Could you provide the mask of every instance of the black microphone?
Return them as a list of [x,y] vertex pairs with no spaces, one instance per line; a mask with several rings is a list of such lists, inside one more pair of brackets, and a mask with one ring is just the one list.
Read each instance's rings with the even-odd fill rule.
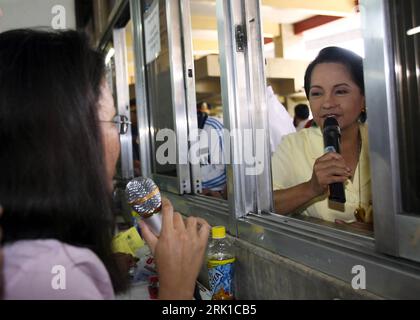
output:
[[[139,177],[131,180],[127,185],[125,191],[128,203],[131,207],[142,219],[156,236],[160,235],[162,223],[162,219],[160,213],[162,206],[161,195],[158,187],[152,179],[148,178]],[[197,300],[202,300],[197,283],[194,290],[194,298]]]
[[[327,117],[324,123],[323,133],[324,147],[324,152],[332,152],[341,153],[340,148],[341,135],[341,131],[337,121],[334,117]],[[333,183],[329,185],[329,189],[330,193],[329,196],[329,200],[341,203],[345,203],[346,201],[344,187],[343,183],[337,182],[338,183]]]

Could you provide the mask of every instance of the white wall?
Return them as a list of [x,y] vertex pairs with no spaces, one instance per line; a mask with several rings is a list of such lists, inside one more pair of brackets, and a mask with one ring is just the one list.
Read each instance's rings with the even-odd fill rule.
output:
[[[284,57],[286,59],[312,61],[321,49],[328,46],[339,46],[350,50],[364,57],[364,47],[362,33],[360,13],[352,15],[320,26],[304,32],[303,34],[295,35],[292,24],[282,24],[283,35]],[[266,57],[274,57],[274,44],[272,43],[265,46],[265,51]]]
[[75,6],[75,0],[0,0],[0,32],[12,29],[20,28],[41,27],[51,27],[53,18],[57,15],[51,12],[54,6],[60,5],[65,8],[66,22],[66,29],[76,29]]
[[294,35],[294,28],[292,24],[284,24],[283,27],[284,54],[284,58],[287,59],[301,60],[305,60],[309,61],[306,55],[306,48],[304,39],[303,35]]

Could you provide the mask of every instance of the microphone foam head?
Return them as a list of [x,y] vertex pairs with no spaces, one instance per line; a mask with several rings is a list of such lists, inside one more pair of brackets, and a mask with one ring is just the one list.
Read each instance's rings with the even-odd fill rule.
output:
[[127,184],[125,191],[128,203],[134,211],[144,218],[148,218],[155,213],[159,212],[161,208],[161,195],[158,186],[154,182],[154,181],[148,178],[139,177],[132,180]]
[[327,117],[324,122],[324,128],[330,126],[339,126],[339,125],[335,117]]

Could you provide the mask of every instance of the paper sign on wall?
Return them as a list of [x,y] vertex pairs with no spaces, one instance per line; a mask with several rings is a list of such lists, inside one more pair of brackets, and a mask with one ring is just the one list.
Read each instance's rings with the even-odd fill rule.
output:
[[159,0],[155,0],[151,6],[147,11],[144,18],[145,34],[146,58],[146,62],[147,64],[151,62],[156,59],[159,54],[161,50],[160,27],[159,4]]

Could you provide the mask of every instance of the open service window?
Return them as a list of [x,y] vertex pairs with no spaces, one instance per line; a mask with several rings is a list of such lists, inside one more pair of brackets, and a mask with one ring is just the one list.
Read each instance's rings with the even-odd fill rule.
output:
[[[290,218],[368,237],[373,238],[373,220],[374,212],[371,199],[371,189],[368,127],[370,119],[366,117],[366,107],[364,103],[363,63],[364,49],[361,21],[361,15],[355,3],[350,1],[322,2],[326,14],[319,16],[313,16],[301,13],[279,1],[276,8],[277,14],[268,14],[268,9],[263,7],[264,56],[266,61],[268,114],[269,121],[272,181],[273,191],[273,212],[289,221]],[[345,198],[343,202],[332,201],[329,196],[326,182],[321,180],[327,172],[319,168],[318,163],[325,161],[325,149],[323,135],[324,122],[328,115],[336,118],[341,129],[341,154],[343,158],[342,164],[349,168],[349,175],[342,180]],[[307,83],[305,83],[305,73],[309,65],[323,51],[323,59],[337,64],[317,64],[308,75]],[[287,15],[288,10],[295,10],[295,15]],[[350,98],[355,99],[348,110]],[[303,9],[303,3],[294,5]],[[344,65],[351,63],[353,68],[348,68]],[[329,77],[319,78],[326,73]],[[333,87],[341,83],[342,87]]]
[[[291,2],[276,2],[276,9],[259,1],[217,1],[222,95],[225,108],[224,117],[226,129],[252,130],[252,136],[246,140],[254,152],[262,144],[266,149],[256,163],[261,165],[262,170],[253,175],[246,172],[247,162],[237,157],[246,152],[236,136],[230,146],[232,155],[240,163],[228,166],[227,171],[232,183],[228,183],[228,191],[231,214],[236,220],[237,236],[241,239],[337,278],[351,284],[354,266],[362,266],[370,276],[366,286],[368,291],[387,297],[409,298],[420,294],[419,263],[398,258],[403,254],[386,249],[386,245],[399,246],[396,232],[389,234],[395,238],[385,240],[384,228],[393,224],[395,230],[399,218],[394,209],[393,194],[382,193],[387,188],[393,189],[397,184],[387,180],[391,162],[380,170],[380,161],[395,160],[396,153],[388,153],[386,158],[378,159],[378,146],[387,145],[381,150],[386,150],[396,142],[388,143],[383,138],[395,136],[388,128],[390,121],[384,109],[387,101],[389,84],[372,87],[370,76],[386,82],[393,76],[387,73],[388,66],[383,65],[376,69],[372,69],[387,51],[382,46],[380,54],[371,52],[371,45],[378,44],[377,38],[371,40],[369,33],[376,33],[378,28],[366,32],[363,25],[370,26],[365,21],[375,21],[369,14],[382,19],[383,2],[371,8],[361,1],[360,12],[353,1],[329,1],[332,13],[338,10],[348,10],[347,19],[337,20],[332,31],[323,29],[323,36],[317,38],[312,31],[305,40],[309,53],[299,61],[291,61],[302,48],[292,39],[293,46],[284,49],[282,57],[274,55],[282,61],[273,61],[265,49],[269,32],[273,33],[274,51],[282,52],[276,42],[291,37],[289,22],[280,23],[285,30],[270,29],[270,24],[263,21],[267,16],[273,19],[273,9],[278,17],[292,19],[287,14]],[[308,103],[303,86],[305,68],[321,49],[328,46],[334,46],[351,49],[363,58],[365,80],[359,85],[366,86],[366,107],[368,111],[368,125],[362,123],[365,127],[359,154],[369,153],[371,158],[362,157],[363,166],[371,166],[371,188],[358,174],[361,170],[354,164],[351,181],[361,192],[353,192],[348,202],[358,204],[349,211],[352,218],[360,202],[366,206],[365,211],[373,210],[374,231],[356,228],[352,221],[344,224],[303,216],[296,212],[281,214],[276,212],[272,196],[272,172],[275,168],[271,161],[270,136],[274,132],[269,124],[271,107],[282,103],[292,118],[295,104]],[[306,130],[311,130],[321,138],[321,150],[319,156],[323,155],[322,130],[310,121]],[[419,229],[415,226],[410,232],[411,245],[415,244],[415,233]],[[372,96],[380,96],[384,101],[374,101]],[[341,95],[346,91],[336,89],[334,94]],[[364,200],[369,196],[371,189],[373,202]],[[344,23],[356,29],[345,29]],[[263,130],[263,136],[259,136],[259,129]],[[390,37],[382,36],[382,42]],[[277,102],[272,104],[273,95]],[[417,72],[415,67],[411,72]],[[412,219],[417,217],[411,214]]]

